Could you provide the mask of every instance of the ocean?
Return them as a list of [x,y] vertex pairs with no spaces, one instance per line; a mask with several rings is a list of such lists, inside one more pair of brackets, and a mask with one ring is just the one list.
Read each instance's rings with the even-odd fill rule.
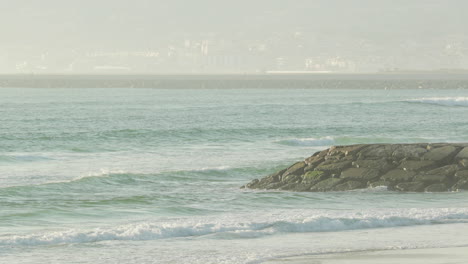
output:
[[[239,189],[246,183],[274,172],[329,146],[364,143],[468,142],[468,80],[458,89],[422,89],[416,80],[403,89],[383,89],[363,80],[361,88],[345,89],[145,89],[93,89],[1,88],[0,96],[0,263],[259,263],[278,258],[329,253],[403,249],[468,246],[468,192],[436,193],[400,193],[389,191],[383,187],[345,192],[307,193]],[[388,87],[399,86],[393,82]]]

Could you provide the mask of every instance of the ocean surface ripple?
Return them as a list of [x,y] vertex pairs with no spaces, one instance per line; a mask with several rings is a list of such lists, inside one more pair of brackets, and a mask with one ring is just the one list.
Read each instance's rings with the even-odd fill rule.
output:
[[369,143],[468,142],[467,123],[468,89],[413,89],[383,90],[361,87],[365,89],[176,89],[1,89],[0,94],[0,239],[0,263],[42,263],[45,258],[51,263],[113,263],[180,263],[181,258],[187,263],[258,263],[276,257],[346,251],[425,247],[465,246],[468,227],[468,192],[436,193],[398,193],[376,188],[348,192],[308,193],[239,189],[248,181],[270,174],[331,145]]

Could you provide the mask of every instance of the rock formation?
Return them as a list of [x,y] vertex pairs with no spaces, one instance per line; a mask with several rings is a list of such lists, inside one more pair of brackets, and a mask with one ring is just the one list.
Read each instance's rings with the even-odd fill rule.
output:
[[318,192],[331,191],[344,191],[371,187],[384,186],[391,190],[410,192],[440,192],[447,191],[468,190],[468,143],[461,144],[453,143],[441,143],[429,144],[366,144],[343,146],[334,146],[330,148],[316,153],[310,157],[298,162],[287,168],[260,179],[256,179],[241,187],[256,189],[277,189],[281,190]]

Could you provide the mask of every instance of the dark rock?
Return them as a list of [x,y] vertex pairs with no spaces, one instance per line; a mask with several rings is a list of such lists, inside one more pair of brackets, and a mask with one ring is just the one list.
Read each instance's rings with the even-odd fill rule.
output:
[[468,159],[468,147],[466,147],[462,149],[455,157],[455,159],[459,160],[464,159]]
[[456,172],[457,172],[458,168],[459,167],[455,164],[451,164],[428,171],[416,176],[413,181],[419,181],[429,183],[453,183],[453,177]]
[[266,177],[261,179],[258,183],[257,185],[262,186],[269,185],[267,184],[278,182],[281,180],[281,172],[283,172],[286,170],[283,170],[276,173],[274,173]]
[[332,190],[332,188],[339,184],[343,182],[343,179],[337,178],[329,178],[322,181],[321,181],[313,186],[312,186],[310,190],[313,191],[319,192],[328,191]]
[[324,159],[328,161],[328,160],[333,161],[337,161],[341,160],[345,157],[343,153],[340,153],[336,154],[324,156],[326,157]]
[[252,180],[250,183],[249,183],[242,187],[246,188],[244,187],[251,188],[257,188],[255,187],[260,181],[257,179]]
[[433,175],[439,175],[448,176],[448,177],[452,176],[457,172],[459,168],[458,165],[454,164],[450,164],[452,165],[448,165],[437,168],[434,169],[426,172],[426,174]]
[[308,165],[308,160],[312,160],[314,158],[323,158],[328,154],[329,150],[330,149],[326,149],[322,151],[316,152],[310,157],[305,160],[305,161]]
[[393,158],[398,160],[407,159],[420,159],[428,150],[422,147],[416,147],[413,145],[401,145],[396,148],[392,154]]
[[293,183],[300,182],[302,180],[301,176],[293,174],[288,174],[290,175],[283,176],[281,180],[282,182],[287,183]]
[[286,169],[282,169],[284,170],[281,170],[275,173],[273,173],[267,176],[268,177],[270,177],[276,181],[280,181],[281,180],[281,176],[286,172]]
[[350,167],[352,162],[350,161],[340,161],[338,162],[325,162],[319,165],[314,169],[316,170],[325,171],[331,173],[331,174],[336,173],[340,173],[342,170],[347,168]]
[[395,188],[397,190],[407,192],[423,192],[426,186],[424,183],[420,182],[404,182],[396,185]]
[[370,168],[378,170],[381,172],[385,172],[395,167],[390,163],[390,162],[385,159],[381,159],[377,160],[357,160],[352,163],[352,166],[358,168]]
[[331,147],[329,151],[330,154],[332,155],[336,153],[342,153],[344,157],[356,154],[359,151],[363,149],[363,148],[367,146],[363,144],[360,145],[341,146],[339,146]]
[[284,179],[284,177],[292,174],[292,175],[296,175],[299,176],[303,174],[306,163],[303,161],[302,161],[294,164],[286,170],[282,176]]
[[356,157],[352,155],[350,155],[343,157],[342,160],[345,161],[353,161],[357,158]]
[[438,161],[445,161],[450,159],[454,157],[458,150],[456,147],[449,145],[445,145],[447,146],[444,146],[432,149],[423,156],[424,161],[425,160]]
[[441,175],[430,174],[428,175],[425,174],[421,174],[414,177],[414,181],[416,182],[435,183],[440,183],[448,181],[447,176]]
[[449,145],[445,143],[430,143],[426,145],[426,149],[429,150],[431,150],[437,148],[443,147]]
[[414,181],[418,181],[430,183],[437,183],[450,182],[458,168],[459,167],[455,164],[451,164],[453,165],[448,165],[431,170],[423,173],[424,174],[417,175],[414,179]]
[[[289,183],[284,185],[278,188],[281,190],[283,190],[298,191],[300,189],[304,188],[304,186],[298,183]],[[310,185],[309,188],[310,190]]]
[[278,189],[286,184],[287,183],[281,182],[276,182],[268,184],[265,186],[259,187],[261,188],[269,190],[274,189]]
[[309,171],[302,176],[302,182],[306,184],[315,184],[323,180],[327,177],[326,173],[322,171]]
[[462,159],[457,162],[463,167],[468,168],[468,159]]
[[324,158],[322,157],[316,156],[314,157],[310,157],[314,159],[311,159],[309,158],[305,160],[305,163],[308,165],[304,168],[304,172],[311,171],[312,169],[313,171],[316,166],[324,161]]
[[438,183],[440,184],[433,184],[425,188],[424,192],[444,192],[448,191],[448,187],[444,184],[442,183]]
[[253,189],[263,188],[267,188],[265,187],[272,184],[272,183],[276,183],[280,181],[281,177],[281,176],[286,170],[286,168],[275,173],[269,175],[261,179],[262,180],[255,179],[246,185],[245,186],[245,187]]
[[395,169],[390,171],[381,177],[382,180],[392,182],[394,183],[405,182],[411,181],[412,179],[416,174],[416,172],[412,171],[407,171],[399,169]]
[[468,179],[462,179],[458,181],[452,188],[453,191],[464,190],[468,190]]
[[425,160],[421,161],[408,160],[404,160],[398,167],[399,169],[411,171],[417,171],[429,168],[435,167],[436,165],[433,161],[429,161]]
[[377,144],[375,145],[370,145],[366,148],[361,151],[360,154],[360,159],[378,159],[387,158],[392,156],[392,154],[398,146],[397,145],[383,144]]
[[376,181],[374,182],[370,182],[368,183],[368,187],[374,188],[377,187],[383,186],[388,187],[392,187],[395,185],[388,181]]
[[457,171],[454,176],[456,177],[454,178],[461,179],[468,179],[468,170],[459,170],[461,171]]
[[339,184],[332,188],[333,191],[346,191],[350,190],[359,189],[366,187],[366,184],[363,183],[359,181],[349,181],[341,184]]
[[348,168],[342,172],[340,177],[344,179],[346,179],[362,181],[366,182],[374,179],[379,177],[379,171],[375,169],[365,168]]
[[457,190],[468,189],[468,143],[438,143],[434,144],[377,144],[342,146],[338,146],[318,152],[303,161],[294,164],[288,168],[269,175],[259,180],[253,180],[242,188],[265,189],[278,189],[296,191],[342,191],[365,187],[387,186],[389,190],[410,191],[422,191],[435,192],[450,189]]

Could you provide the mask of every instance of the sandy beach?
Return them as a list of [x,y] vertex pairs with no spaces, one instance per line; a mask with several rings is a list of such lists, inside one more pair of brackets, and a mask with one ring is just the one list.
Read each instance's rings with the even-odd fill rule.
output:
[[304,256],[278,259],[267,261],[266,264],[280,264],[284,263],[293,264],[376,264],[393,264],[397,263],[426,264],[459,264],[466,263],[468,259],[468,247],[454,247],[452,248],[439,248],[399,250],[376,251],[356,252],[333,254]]

